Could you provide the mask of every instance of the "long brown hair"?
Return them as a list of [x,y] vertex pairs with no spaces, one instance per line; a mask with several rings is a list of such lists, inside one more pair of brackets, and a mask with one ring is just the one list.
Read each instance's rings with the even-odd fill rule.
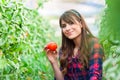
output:
[[[63,25],[61,25],[62,23],[60,22],[64,21],[69,24],[70,23],[72,22],[75,23],[75,18],[79,23],[80,21],[83,27],[80,29],[82,29],[81,36],[81,47],[79,49],[80,51],[79,60],[83,65],[84,67],[88,67],[89,54],[88,54],[90,50],[89,49],[89,38],[92,38],[93,36],[89,29],[88,28],[83,18],[80,14],[80,13],[73,9],[69,10],[63,13],[60,18],[59,21],[60,27]],[[71,57],[72,57],[73,53],[73,52],[75,45],[73,41],[73,40],[68,39],[63,33],[62,31],[62,38],[61,51],[62,53],[60,57],[60,63],[62,70],[62,71],[64,75],[67,71],[67,66],[69,62],[68,63],[68,58]]]

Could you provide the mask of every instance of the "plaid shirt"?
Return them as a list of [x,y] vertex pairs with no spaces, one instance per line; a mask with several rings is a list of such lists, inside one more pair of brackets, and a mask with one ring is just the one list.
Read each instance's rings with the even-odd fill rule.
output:
[[83,71],[82,69],[81,71],[82,65],[78,60],[78,57],[75,57],[68,60],[69,61],[70,60],[72,61],[68,64],[67,71],[66,75],[64,76],[64,80],[102,80],[102,59],[103,51],[99,44],[98,43],[94,43],[93,48],[91,51],[89,63],[89,68],[86,67]]

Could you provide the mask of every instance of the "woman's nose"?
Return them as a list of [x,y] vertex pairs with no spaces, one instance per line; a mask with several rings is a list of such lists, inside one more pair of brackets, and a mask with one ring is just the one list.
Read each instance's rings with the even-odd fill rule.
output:
[[66,30],[70,30],[70,25],[66,25]]

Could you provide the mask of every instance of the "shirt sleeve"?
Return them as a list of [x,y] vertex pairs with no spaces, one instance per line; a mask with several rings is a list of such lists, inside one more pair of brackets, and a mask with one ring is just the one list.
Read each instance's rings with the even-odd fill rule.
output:
[[91,51],[90,56],[89,68],[89,72],[90,80],[102,80],[102,62],[103,64],[102,60],[103,54],[103,50],[101,46],[98,42],[94,42],[93,47]]

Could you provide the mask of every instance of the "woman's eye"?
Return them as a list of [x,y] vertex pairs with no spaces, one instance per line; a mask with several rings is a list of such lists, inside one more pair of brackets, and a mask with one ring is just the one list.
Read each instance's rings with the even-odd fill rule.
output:
[[66,26],[66,24],[62,24],[61,27],[61,28],[65,28]]
[[73,22],[69,22],[70,25],[75,24]]

